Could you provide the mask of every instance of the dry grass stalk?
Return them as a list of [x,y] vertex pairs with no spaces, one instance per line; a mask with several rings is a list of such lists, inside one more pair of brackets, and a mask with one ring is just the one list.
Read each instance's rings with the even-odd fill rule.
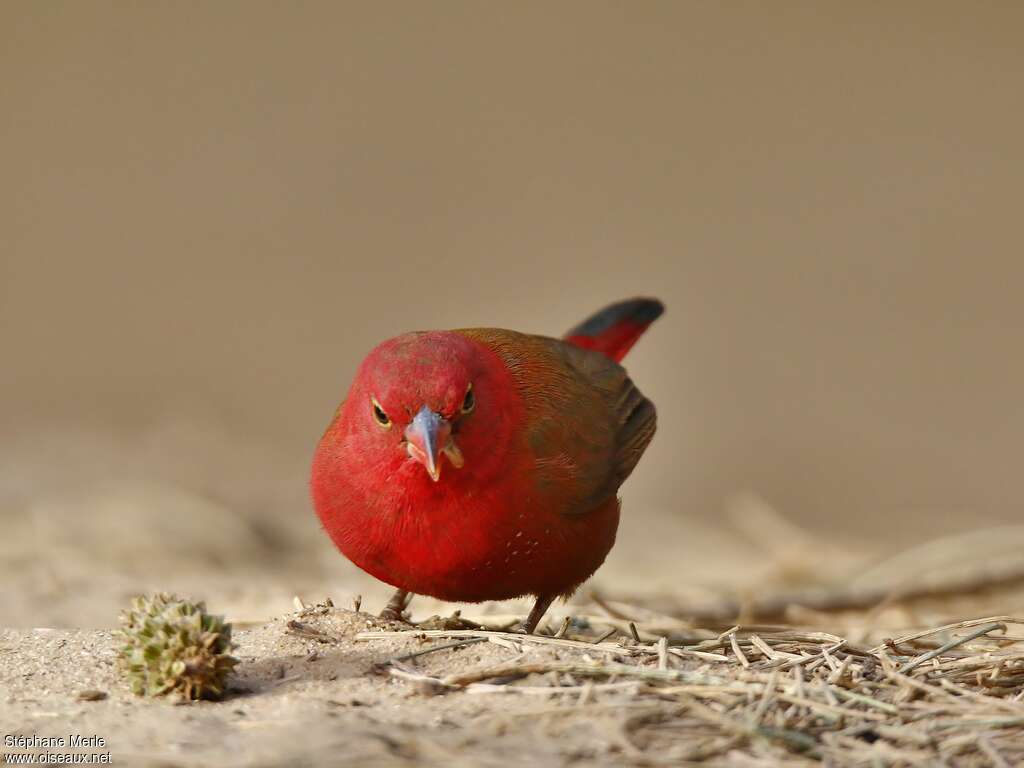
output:
[[[836,765],[955,764],[959,766],[1009,766],[1024,762],[1024,641],[1006,633],[1006,625],[1024,625],[1024,619],[1002,616],[972,619],[917,631],[865,649],[841,635],[792,627],[737,627],[691,643],[673,642],[676,630],[663,628],[656,643],[640,639],[659,635],[636,616],[650,615],[644,609],[614,604],[614,615],[571,625],[592,627],[584,636],[570,636],[570,623],[564,620],[554,638],[486,630],[445,630],[367,631],[356,636],[363,641],[401,637],[419,641],[448,640],[390,660],[389,673],[432,693],[464,692],[479,695],[548,696],[555,706],[542,711],[547,714],[608,706],[622,714],[623,751],[631,758],[651,764],[671,764],[744,755],[748,760],[799,765],[824,761]],[[454,658],[447,673],[428,675],[404,665],[438,649],[460,654],[463,642],[492,641],[516,655],[504,663],[467,671]]]

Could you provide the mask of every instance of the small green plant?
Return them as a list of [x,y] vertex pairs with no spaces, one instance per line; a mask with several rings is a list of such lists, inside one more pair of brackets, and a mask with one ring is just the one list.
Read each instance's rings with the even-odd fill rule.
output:
[[177,692],[187,699],[217,698],[224,692],[227,677],[239,660],[231,656],[231,626],[222,617],[208,614],[204,603],[188,601],[166,592],[133,599],[131,609],[122,612],[120,634],[124,642],[121,652],[121,659],[133,691],[136,695],[157,696]]

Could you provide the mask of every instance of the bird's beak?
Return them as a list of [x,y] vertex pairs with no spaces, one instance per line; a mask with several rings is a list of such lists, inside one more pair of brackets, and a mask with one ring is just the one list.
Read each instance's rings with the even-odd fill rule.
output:
[[441,454],[445,454],[456,469],[462,467],[464,462],[463,457],[451,434],[451,423],[426,406],[423,406],[406,429],[405,433],[407,452],[410,457],[423,464],[433,481],[438,481],[441,473]]

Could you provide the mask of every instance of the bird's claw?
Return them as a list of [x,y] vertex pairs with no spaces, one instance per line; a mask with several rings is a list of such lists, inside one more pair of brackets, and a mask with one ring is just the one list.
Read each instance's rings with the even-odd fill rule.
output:
[[404,590],[398,589],[392,596],[386,606],[379,615],[381,619],[406,623],[405,612],[411,597],[410,593]]

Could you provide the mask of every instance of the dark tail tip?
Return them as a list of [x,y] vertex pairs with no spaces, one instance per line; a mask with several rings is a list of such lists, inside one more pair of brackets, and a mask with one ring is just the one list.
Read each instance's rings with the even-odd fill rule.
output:
[[604,308],[591,316],[568,332],[565,336],[580,336],[593,337],[598,336],[622,322],[628,322],[645,327],[660,317],[664,312],[665,308],[662,302],[653,298],[639,297],[615,303]]
[[664,313],[664,305],[654,298],[635,298],[616,303],[602,309],[568,332],[565,337],[567,341],[577,346],[597,351],[616,361],[620,361],[650,324]]

